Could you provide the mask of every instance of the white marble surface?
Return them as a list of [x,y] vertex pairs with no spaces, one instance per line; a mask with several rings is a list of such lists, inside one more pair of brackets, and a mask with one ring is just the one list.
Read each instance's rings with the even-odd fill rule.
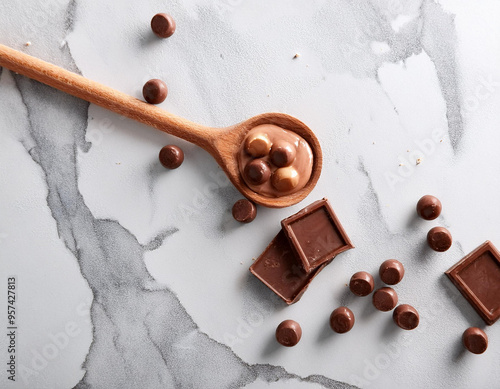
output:
[[[1,311],[5,316],[7,275],[17,275],[17,382],[8,382],[5,367],[0,376],[1,388],[144,388],[317,387],[432,388],[494,388],[500,381],[500,324],[485,328],[491,342],[486,353],[479,356],[464,352],[459,340],[466,327],[485,325],[442,273],[487,238],[500,246],[500,160],[497,152],[500,142],[500,1],[302,1],[198,0],[170,1],[32,0],[0,3],[0,42],[92,78],[137,97],[147,78],[162,78],[169,86],[169,97],[160,107],[205,125],[226,126],[263,112],[281,111],[299,117],[317,133],[325,154],[323,175],[313,193],[298,206],[277,210],[260,208],[255,222],[239,226],[230,216],[231,205],[241,196],[224,180],[215,162],[201,149],[40,85],[3,69],[0,78],[0,178]],[[324,195],[329,198],[356,248],[339,256],[314,281],[300,302],[288,308],[248,273],[248,268],[279,229],[279,220]],[[364,269],[375,274],[381,261],[394,256],[406,266],[406,277],[396,288],[401,300],[418,308],[422,321],[417,331],[403,332],[392,323],[391,315],[375,311],[368,298],[352,297],[345,286],[353,272]],[[277,324],[288,317],[299,321],[304,337],[294,349],[278,347],[272,337]],[[332,334],[327,323],[331,310],[346,303],[356,314],[356,326],[343,336]],[[437,195],[445,205],[442,216],[432,223],[414,217],[416,200],[428,192]],[[424,244],[426,233],[434,225],[447,226],[454,235],[454,246],[446,253],[432,253]],[[168,41],[155,38],[148,27],[151,16],[160,11],[171,13],[177,21],[177,31]],[[166,172],[157,161],[158,150],[168,142],[182,146],[187,158],[179,170]],[[7,360],[7,337],[1,337],[1,360]]]

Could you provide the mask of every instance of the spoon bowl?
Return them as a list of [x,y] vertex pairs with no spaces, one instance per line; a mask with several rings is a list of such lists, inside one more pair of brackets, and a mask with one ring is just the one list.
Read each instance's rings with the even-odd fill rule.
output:
[[[312,131],[301,121],[289,115],[281,113],[267,113],[255,116],[238,124],[224,128],[214,128],[206,127],[177,116],[126,94],[44,61],[0,44],[0,65],[18,73],[97,105],[198,145],[210,153],[224,171],[233,184],[244,196],[258,204],[268,207],[279,208],[296,204],[307,196],[315,186],[321,173],[322,163],[322,151],[318,140]],[[278,197],[265,196],[250,189],[241,176],[238,164],[238,155],[246,135],[251,129],[262,124],[271,124],[296,133],[308,143],[313,153],[313,163],[311,177],[305,186],[296,192]]]
[[[312,190],[320,177],[322,166],[322,151],[318,140],[310,128],[306,126],[303,122],[289,115],[282,113],[265,113],[253,117],[233,126],[221,129],[215,129],[214,134],[219,134],[214,139],[211,147],[204,148],[212,155],[219,165],[224,171],[235,187],[246,197],[256,203],[267,207],[278,208],[286,207],[297,203],[304,199]],[[242,144],[247,133],[252,129],[263,124],[273,124],[286,130],[291,131],[302,137],[310,146],[313,153],[313,163],[311,176],[308,182],[303,188],[296,192],[278,197],[273,197],[265,196],[254,191],[247,186],[240,173],[238,163],[238,156]]]

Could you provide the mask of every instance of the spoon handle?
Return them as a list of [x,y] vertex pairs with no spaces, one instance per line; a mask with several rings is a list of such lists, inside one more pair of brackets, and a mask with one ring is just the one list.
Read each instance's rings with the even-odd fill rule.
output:
[[216,130],[203,126],[172,114],[138,99],[47,62],[0,44],[0,66],[1,66],[79,98],[160,130],[195,144],[207,150],[211,149]]

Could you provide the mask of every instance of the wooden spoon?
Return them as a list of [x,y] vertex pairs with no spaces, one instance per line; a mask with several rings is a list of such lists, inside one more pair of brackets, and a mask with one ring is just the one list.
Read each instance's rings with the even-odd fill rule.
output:
[[[213,128],[200,125],[169,113],[155,106],[74,73],[0,44],[0,66],[1,66],[82,99],[195,144],[201,147],[210,153],[225,172],[233,184],[244,196],[255,202],[264,206],[277,208],[290,206],[297,203],[306,197],[318,181],[322,166],[322,151],[318,140],[314,134],[304,123],[289,115],[281,113],[267,113],[256,116],[235,125],[224,128]],[[306,186],[297,192],[279,197],[267,197],[255,192],[248,187],[240,175],[237,157],[242,143],[248,131],[261,124],[273,124],[296,133],[304,138],[309,144],[313,153],[313,165],[311,177]]]

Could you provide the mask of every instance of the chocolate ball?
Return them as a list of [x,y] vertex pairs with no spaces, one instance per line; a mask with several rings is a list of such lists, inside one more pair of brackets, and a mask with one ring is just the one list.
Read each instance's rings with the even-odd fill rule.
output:
[[488,344],[488,338],[486,334],[482,329],[475,327],[470,327],[463,333],[462,340],[464,345],[466,349],[475,354],[481,354],[485,352],[487,348]]
[[251,184],[255,185],[259,185],[264,183],[269,180],[270,176],[271,176],[271,172],[269,164],[265,161],[261,159],[255,159],[248,162],[244,169],[244,173],[245,177]]
[[355,318],[353,312],[348,308],[344,306],[337,308],[331,313],[330,320],[330,328],[337,333],[345,333],[351,330],[355,322]]
[[401,328],[405,330],[413,330],[418,326],[419,322],[419,315],[416,309],[411,306],[407,304],[402,304],[395,309],[393,313],[393,319],[396,324]]
[[276,170],[272,175],[271,182],[274,188],[280,192],[286,192],[291,190],[297,186],[299,181],[299,176],[297,171],[292,167],[284,167]]
[[162,165],[166,168],[171,169],[175,169],[179,167],[182,163],[184,159],[184,154],[182,150],[178,146],[172,145],[167,145],[162,148],[159,153],[159,160]]
[[398,302],[398,298],[397,294],[395,290],[389,287],[383,287],[376,290],[373,295],[372,300],[373,304],[375,308],[381,311],[386,312],[391,310],[395,308]]
[[426,220],[433,220],[437,218],[440,214],[442,210],[442,205],[439,199],[431,195],[426,195],[419,199],[416,207],[417,213],[420,217]]
[[452,236],[450,232],[446,228],[442,227],[434,227],[428,232],[427,237],[427,241],[430,248],[436,251],[441,252],[447,251],[451,247],[452,243]]
[[151,22],[151,26],[152,30],[158,37],[163,38],[167,38],[174,34],[176,28],[176,24],[174,20],[170,15],[163,13],[158,13],[152,18]]
[[302,334],[302,330],[300,326],[296,321],[292,320],[285,320],[279,324],[276,330],[276,338],[279,343],[284,346],[288,347],[292,347],[296,345],[300,341]]
[[404,268],[402,264],[398,261],[394,259],[385,260],[381,265],[379,269],[379,274],[382,281],[386,284],[390,285],[394,285],[400,282],[404,275]]
[[245,142],[245,151],[250,155],[256,158],[259,157],[263,157],[269,154],[271,147],[271,142],[266,134],[262,133],[263,134],[256,134],[255,136],[247,138]]
[[249,223],[255,219],[257,213],[257,209],[254,203],[246,199],[240,199],[233,205],[232,210],[232,214],[235,220],[244,223]]
[[275,166],[280,167],[285,167],[290,165],[295,160],[296,154],[296,149],[294,145],[288,142],[280,140],[282,141],[276,141],[272,146],[270,153],[270,157],[271,161]]
[[143,90],[143,94],[144,98],[148,103],[153,104],[159,104],[163,102],[166,98],[168,93],[168,89],[166,84],[162,80],[156,79],[151,79],[144,84]]
[[371,274],[364,271],[361,271],[356,273],[351,277],[349,285],[351,292],[358,296],[367,296],[373,291],[374,287],[374,280]]

